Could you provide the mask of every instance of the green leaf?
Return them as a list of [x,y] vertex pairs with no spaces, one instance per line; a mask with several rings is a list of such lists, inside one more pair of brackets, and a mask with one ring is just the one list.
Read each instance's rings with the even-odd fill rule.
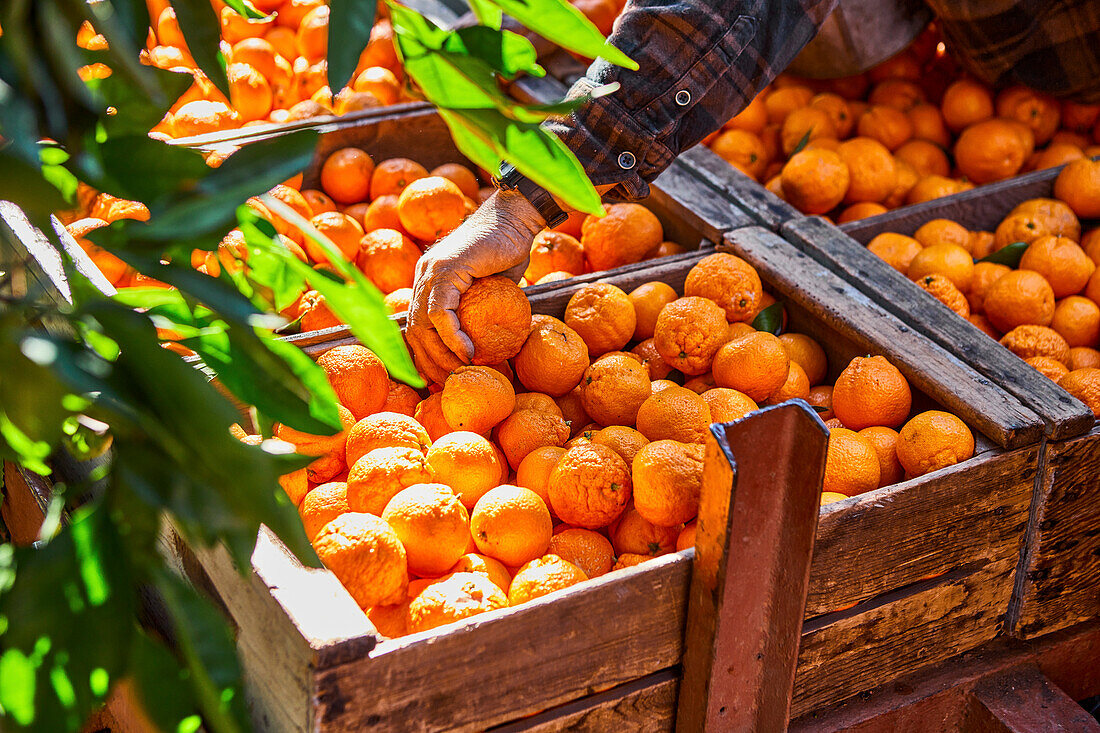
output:
[[794,149],[791,154],[792,157],[803,150],[809,142],[813,130],[810,128],[801,138]]
[[175,146],[150,138],[145,134],[111,135],[102,143],[90,145],[77,161],[83,178],[98,190],[123,198],[141,201],[152,209],[159,208],[157,203],[170,194],[186,194],[194,190],[199,182],[212,173],[197,150]]
[[175,9],[178,22],[192,56],[199,67],[221,92],[229,98],[229,84],[220,54],[220,46],[221,32],[219,19],[208,0],[171,0],[171,5]]
[[1018,268],[1021,260],[1024,254],[1030,245],[1024,242],[1015,242],[1004,247],[976,261],[977,262],[988,262],[1005,265],[1014,269]]
[[762,310],[753,320],[751,324],[752,328],[758,331],[764,331],[777,336],[781,333],[783,326],[785,313],[783,304],[780,302],[776,302]]
[[334,94],[348,85],[358,64],[359,58],[369,41],[376,14],[376,0],[329,0],[330,11],[328,29],[328,66],[327,71],[329,86]]
[[247,276],[251,281],[270,290],[272,307],[280,313],[298,299],[305,290],[305,284],[303,278],[292,270],[284,259],[274,255],[267,250],[253,248],[249,253]]
[[443,47],[447,52],[471,56],[486,62],[494,69],[507,78],[512,78],[522,72],[538,77],[545,76],[545,71],[537,62],[537,52],[529,40],[513,32],[497,30],[483,26],[474,26],[457,30],[447,38]]
[[36,673],[41,663],[32,659],[17,649],[7,649],[0,657],[0,709],[17,724],[23,726],[30,726],[35,720]]
[[190,674],[162,643],[153,640],[140,628],[132,640],[130,651],[130,664],[129,673],[143,707],[161,731],[179,731],[180,723],[199,712],[198,702],[195,698]]
[[239,14],[249,19],[257,20],[269,17],[241,0],[224,0],[225,4],[229,6]]
[[614,64],[633,70],[638,70],[638,65],[620,50],[606,42],[599,30],[586,18],[582,12],[564,0],[489,0],[506,14],[516,19],[527,28],[557,45],[590,58],[601,57]]
[[59,189],[48,180],[40,166],[29,162],[16,154],[15,149],[0,149],[0,200],[8,200],[17,204],[31,217],[48,217],[54,212],[66,208],[68,203]]
[[475,16],[481,25],[497,30],[501,28],[503,18],[503,14],[501,10],[489,0],[469,0],[469,4]]
[[819,414],[831,411],[830,407],[822,405],[811,405],[815,412]]
[[102,116],[99,124],[108,136],[127,135],[143,136],[159,123],[171,106],[195,82],[190,73],[158,69],[154,67],[141,67],[149,77],[149,83],[153,88],[153,94],[119,74],[113,74],[107,78],[87,81],[87,85],[103,107],[112,107],[116,110],[115,114]]

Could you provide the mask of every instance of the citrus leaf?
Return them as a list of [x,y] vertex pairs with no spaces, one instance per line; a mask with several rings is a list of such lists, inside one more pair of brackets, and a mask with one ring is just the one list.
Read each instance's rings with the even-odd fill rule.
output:
[[977,262],[988,262],[1005,265],[1013,269],[1018,268],[1023,255],[1030,245],[1024,242],[1015,242],[1004,247],[976,261]]
[[328,29],[328,48],[327,73],[329,85],[334,94],[348,85],[357,66],[361,54],[368,44],[376,13],[376,0],[329,0],[330,11]]
[[545,76],[545,71],[537,62],[537,52],[529,40],[513,32],[498,30],[483,26],[475,26],[457,30],[446,39],[443,49],[453,53],[475,57],[483,61],[507,78],[512,78],[522,72],[538,77]]
[[499,7],[492,4],[491,0],[469,0],[469,4],[475,16],[481,25],[498,30],[502,27],[503,14]]
[[776,302],[762,310],[753,320],[751,324],[752,328],[758,331],[764,331],[778,336],[782,330],[784,315],[784,305],[780,302]]
[[813,130],[811,128],[804,134],[795,147],[791,154],[792,157],[803,150],[809,142]]
[[490,0],[506,14],[514,18],[535,33],[564,48],[590,58],[602,57],[613,64],[637,71],[639,65],[617,48],[608,43],[592,22],[579,10],[564,0]]
[[249,19],[256,20],[267,18],[268,16],[241,0],[223,0],[225,4],[229,6],[239,14]]

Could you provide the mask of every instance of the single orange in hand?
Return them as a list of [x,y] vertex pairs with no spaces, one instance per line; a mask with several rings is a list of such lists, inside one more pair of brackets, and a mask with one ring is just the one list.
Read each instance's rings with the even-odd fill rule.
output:
[[463,331],[470,339],[474,347],[472,363],[478,365],[497,364],[517,355],[531,331],[531,310],[529,302],[521,289],[507,277],[496,275],[477,279],[460,298],[457,315]]

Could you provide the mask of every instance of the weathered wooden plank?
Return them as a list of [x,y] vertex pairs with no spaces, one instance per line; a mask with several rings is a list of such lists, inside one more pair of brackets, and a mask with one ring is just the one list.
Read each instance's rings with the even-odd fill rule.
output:
[[[846,282],[803,248],[790,246],[777,236],[761,228],[739,229],[726,235],[724,247],[746,259],[754,265],[779,298],[791,301],[808,310],[829,326],[868,351],[880,352],[891,360],[911,383],[1002,446],[1013,447],[1035,443],[1042,437],[1043,425],[1036,414],[1022,405],[1020,400],[964,364],[965,360],[945,349],[936,348],[911,327],[903,314],[887,311],[864,290]],[[988,342],[1018,362],[1024,369],[1038,373],[986,337]],[[879,259],[848,240],[853,248],[874,259]],[[951,317],[969,327],[974,327],[948,311]],[[936,301],[915,287],[921,295]]]
[[964,731],[999,733],[1100,733],[1100,723],[1048,680],[1035,664],[1026,664],[985,677],[972,688],[962,727]]
[[679,155],[678,159],[694,173],[749,215],[753,223],[777,232],[783,223],[804,216],[801,212],[766,189],[759,183],[732,166],[707,147],[699,145]]
[[783,236],[812,258],[833,271],[847,273],[849,281],[877,304],[925,338],[929,339],[958,359],[973,366],[981,375],[995,382],[1042,417],[1048,437],[1053,440],[1069,438],[1091,429],[1094,418],[1088,408],[999,344],[925,292],[864,247],[821,218],[810,217],[789,222],[781,227]]
[[[317,724],[329,731],[428,731],[441,730],[474,731],[516,719],[600,690],[604,690],[676,664],[680,660],[691,551],[661,557],[645,565],[619,571],[520,606],[484,614],[439,629],[380,643],[368,660],[317,668]],[[471,683],[471,664],[476,668],[476,682]]]
[[1018,580],[1018,604],[1012,619],[1015,633],[1028,638],[1069,626],[1083,620],[1100,616],[1100,427],[1085,436],[1060,443],[1049,443],[1046,455],[1046,474],[1040,490],[1033,540],[1026,553],[1023,572]]

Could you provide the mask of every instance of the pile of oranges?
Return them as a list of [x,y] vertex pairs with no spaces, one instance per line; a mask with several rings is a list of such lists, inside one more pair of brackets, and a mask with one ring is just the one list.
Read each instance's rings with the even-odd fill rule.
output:
[[[1054,198],[1031,199],[1018,204],[993,231],[969,231],[957,222],[939,218],[925,223],[911,237],[895,233],[881,233],[868,244],[869,249],[929,293],[1085,403],[1100,418],[1100,248],[1100,227],[1083,228],[1081,221],[1100,218],[1100,161],[1076,160],[1063,167],[1054,184]],[[1023,250],[1016,269],[1000,262],[980,260],[1013,244]]]
[[[164,139],[190,136],[273,122],[277,123],[391,105],[406,99],[404,74],[393,43],[392,25],[386,16],[377,20],[348,87],[334,92],[327,85],[327,51],[329,8],[326,0],[245,0],[255,9],[268,16],[254,21],[241,15],[220,0],[210,0],[221,26],[221,51],[225,58],[229,87],[228,100],[195,64],[173,9],[166,0],[147,0],[151,26],[142,62],[163,69],[188,72],[194,76],[194,84],[175,103],[151,133]],[[90,50],[105,50],[108,42],[86,21],[78,33],[78,46]],[[80,70],[83,79],[103,78],[112,72],[106,65],[97,62]]]
[[828,215],[841,223],[879,214],[902,205],[923,202],[1022,173],[1100,154],[1100,105],[1063,104],[1041,93],[1017,86],[997,92],[959,73],[931,27],[904,52],[860,76],[824,81],[781,76],[720,130],[705,141],[715,153],[806,214]]
[[533,313],[519,286],[501,275],[476,280],[460,302],[457,316],[475,346],[472,364],[458,368],[422,394],[390,380],[382,363],[364,346],[337,346],[318,357],[339,399],[344,431],[334,436],[312,436],[279,425],[274,436],[317,460],[283,482],[318,553],[384,635],[392,637],[422,631],[490,610],[515,605],[660,555],[693,546],[703,471],[703,443],[710,423],[737,420],[759,407],[799,397],[817,406],[831,430],[822,503],[835,501],[967,460],[974,452],[974,436],[959,418],[937,409],[912,415],[912,395],[905,377],[883,356],[853,358],[830,386],[828,360],[822,346],[804,334],[757,331],[749,324],[772,302],[753,267],[733,254],[719,253],[702,258],[688,273],[682,297],[666,282],[647,282],[628,293],[607,282],[577,287],[561,319]]

